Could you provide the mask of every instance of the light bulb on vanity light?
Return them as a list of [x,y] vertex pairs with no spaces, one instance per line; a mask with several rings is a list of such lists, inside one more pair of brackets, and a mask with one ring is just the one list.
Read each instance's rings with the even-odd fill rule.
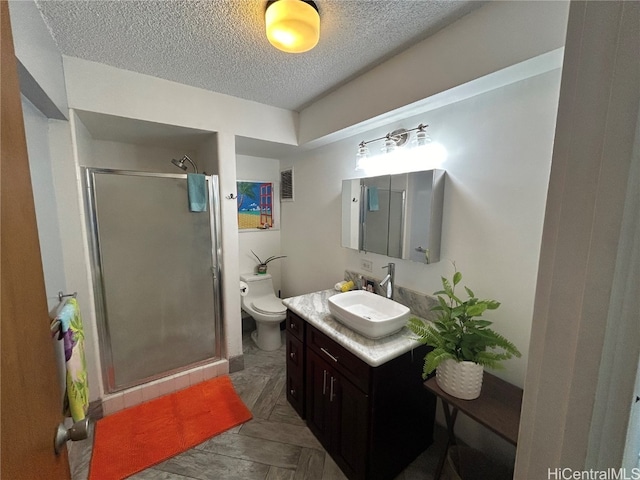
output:
[[427,126],[422,124],[417,127],[417,130],[414,136],[414,143],[413,141],[414,146],[424,146],[431,143],[432,139],[425,130]]
[[367,158],[369,154],[369,150],[367,146],[366,146],[364,142],[361,142],[359,145],[357,155],[357,160]]
[[369,150],[365,143],[361,142],[358,147],[358,151],[356,157],[356,170],[362,169],[364,161],[368,158],[369,154]]
[[395,141],[391,136],[387,135],[384,142],[382,149],[381,148],[382,153],[390,153],[394,152],[397,148],[397,145]]

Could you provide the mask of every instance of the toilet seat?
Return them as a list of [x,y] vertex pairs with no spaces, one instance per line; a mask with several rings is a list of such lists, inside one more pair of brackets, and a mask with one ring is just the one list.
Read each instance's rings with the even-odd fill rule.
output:
[[286,307],[282,303],[281,299],[274,296],[272,297],[265,297],[259,298],[253,301],[250,305],[258,312],[267,315],[283,315],[286,311]]

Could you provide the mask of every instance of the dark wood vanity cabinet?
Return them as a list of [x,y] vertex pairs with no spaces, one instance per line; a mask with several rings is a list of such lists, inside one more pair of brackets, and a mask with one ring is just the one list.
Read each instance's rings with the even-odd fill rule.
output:
[[[287,317],[287,397],[290,403],[306,421],[308,426],[349,479],[393,479],[432,442],[436,398],[424,389],[421,376],[423,359],[428,347],[421,346],[377,367],[371,367],[341,345],[289,310]],[[295,364],[289,353],[301,348],[303,352],[302,369]],[[304,394],[300,405],[300,395],[294,395],[291,390],[298,394],[300,390],[300,384]]]

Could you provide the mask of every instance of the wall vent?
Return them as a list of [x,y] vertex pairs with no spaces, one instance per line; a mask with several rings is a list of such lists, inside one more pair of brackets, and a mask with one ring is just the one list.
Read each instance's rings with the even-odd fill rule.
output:
[[280,198],[281,201],[294,201],[293,171],[293,167],[289,168],[280,172],[281,190]]

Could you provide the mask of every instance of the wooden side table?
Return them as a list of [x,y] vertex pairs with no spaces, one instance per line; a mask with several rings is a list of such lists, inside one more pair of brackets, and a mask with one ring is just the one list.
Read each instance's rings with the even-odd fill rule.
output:
[[498,378],[490,373],[484,372],[481,394],[476,400],[462,400],[451,396],[441,390],[436,381],[435,376],[424,382],[424,387],[441,399],[447,424],[448,438],[447,444],[438,465],[434,479],[439,479],[445,462],[449,446],[456,445],[454,430],[455,423],[459,410],[474,420],[497,434],[515,446],[517,441],[523,390]]

